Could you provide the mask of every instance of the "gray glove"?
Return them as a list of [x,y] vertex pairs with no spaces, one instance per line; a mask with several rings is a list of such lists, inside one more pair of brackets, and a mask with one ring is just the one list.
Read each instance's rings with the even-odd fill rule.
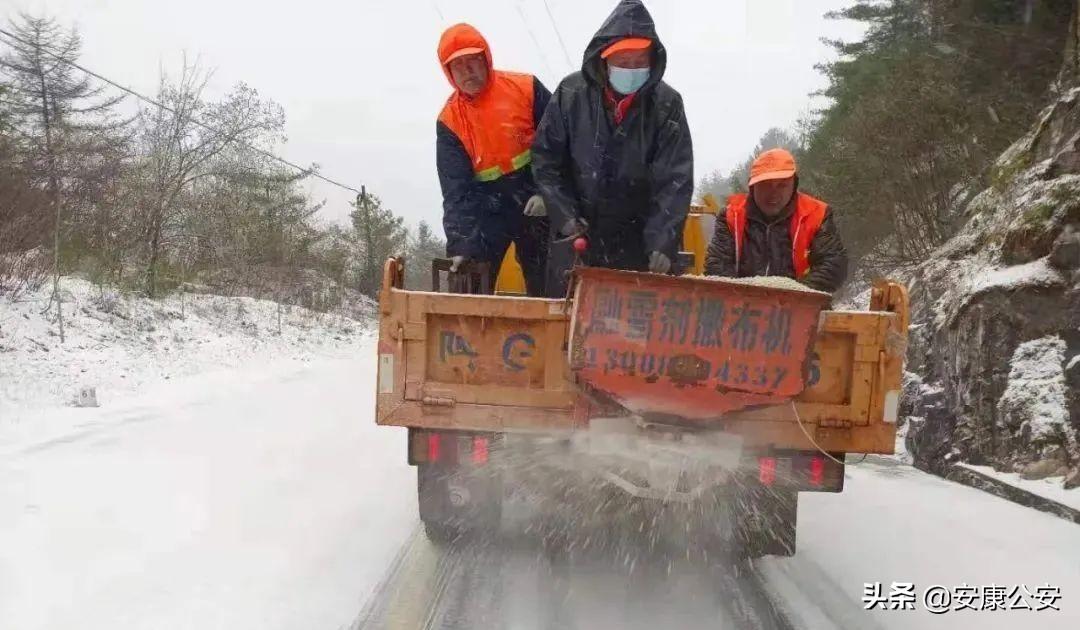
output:
[[462,263],[466,261],[466,256],[453,256],[451,259],[450,271],[456,273]]
[[660,252],[655,251],[650,254],[648,269],[651,273],[665,274],[669,272],[672,266],[671,261],[666,255]]
[[574,218],[567,221],[562,227],[561,232],[563,235],[570,238],[582,235],[588,230],[588,224],[583,220]]
[[533,195],[526,203],[523,214],[530,217],[542,217],[547,216],[546,207],[543,198],[539,195]]

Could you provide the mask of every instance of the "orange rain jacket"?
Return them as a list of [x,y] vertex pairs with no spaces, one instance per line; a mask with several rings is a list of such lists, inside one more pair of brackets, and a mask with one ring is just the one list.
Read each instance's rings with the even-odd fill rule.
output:
[[[538,191],[531,170],[532,156],[531,147],[537,126],[550,99],[550,92],[532,75],[495,70],[488,42],[474,27],[461,23],[447,30],[440,41],[438,52],[440,63],[454,90],[439,115],[436,131],[437,167],[443,194],[444,222],[448,256],[461,255],[498,266],[511,242],[515,242],[519,261],[522,265],[529,295],[542,295],[549,226],[546,219],[525,217],[522,213],[527,200]],[[481,49],[487,61],[489,78],[485,90],[473,98],[461,93],[454,83],[447,61],[455,53],[468,48]]]

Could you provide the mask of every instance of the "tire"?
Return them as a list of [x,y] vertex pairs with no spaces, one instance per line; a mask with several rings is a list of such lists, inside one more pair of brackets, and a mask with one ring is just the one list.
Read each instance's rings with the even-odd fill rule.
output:
[[752,559],[770,555],[785,557],[793,556],[796,551],[796,540],[798,492],[794,490],[773,489],[756,486],[739,493],[736,500],[736,517],[734,542],[737,554],[743,557]]
[[462,536],[462,532],[458,529],[441,522],[421,517],[424,525],[425,533],[429,541],[438,545],[442,545],[451,543]]
[[498,531],[502,514],[502,480],[492,469],[481,469],[481,472],[443,465],[419,464],[417,468],[418,511],[429,539],[436,544],[449,543],[467,534],[493,533]]

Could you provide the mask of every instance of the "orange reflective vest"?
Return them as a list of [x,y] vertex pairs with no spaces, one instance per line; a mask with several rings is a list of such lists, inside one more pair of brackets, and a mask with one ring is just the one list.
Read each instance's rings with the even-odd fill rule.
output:
[[[827,204],[805,193],[797,193],[795,210],[792,215],[789,228],[792,244],[792,255],[796,278],[802,278],[810,269],[809,259],[810,247],[826,216]],[[748,194],[737,194],[729,197],[726,215],[726,222],[735,242],[736,270],[741,259],[746,230],[748,198]]]
[[[451,29],[445,34],[439,50],[440,61],[448,59],[454,52],[468,48],[481,49],[487,61],[489,80],[483,91],[474,97],[465,96],[456,87],[439,116],[439,120],[459,138],[471,160],[476,180],[484,182],[492,181],[531,165],[531,148],[538,121],[534,120],[534,79],[533,75],[494,70],[489,46],[481,34],[471,27],[463,24]],[[443,68],[450,83],[454,85],[453,77],[444,61]]]

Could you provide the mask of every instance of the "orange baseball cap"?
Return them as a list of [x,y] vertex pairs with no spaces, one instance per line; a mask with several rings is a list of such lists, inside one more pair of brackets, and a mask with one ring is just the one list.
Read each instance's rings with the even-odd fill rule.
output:
[[466,56],[473,55],[482,55],[486,52],[483,48],[467,47],[458,50],[449,55],[443,63],[445,65],[456,59]]
[[626,51],[633,51],[646,50],[652,47],[652,42],[649,38],[635,37],[629,37],[620,40],[611,45],[604,50],[601,55],[601,59],[606,59],[617,52]]
[[750,174],[749,187],[761,181],[790,178],[796,175],[797,171],[795,159],[790,152],[781,148],[775,148],[764,152],[757,157],[752,164]]

